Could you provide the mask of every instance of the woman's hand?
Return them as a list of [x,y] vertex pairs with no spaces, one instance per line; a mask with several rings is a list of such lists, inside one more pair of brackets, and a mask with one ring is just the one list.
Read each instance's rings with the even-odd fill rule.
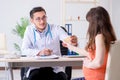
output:
[[72,46],[77,46],[78,44],[77,38],[74,34],[73,36],[68,37],[64,40],[62,44],[64,47],[68,47],[67,44],[74,45]]
[[89,68],[89,66],[92,60],[88,58],[85,58],[83,61],[83,65],[88,68]]

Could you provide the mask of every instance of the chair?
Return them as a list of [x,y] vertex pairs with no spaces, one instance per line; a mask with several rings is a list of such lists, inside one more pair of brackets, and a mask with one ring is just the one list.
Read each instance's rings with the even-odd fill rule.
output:
[[0,33],[0,54],[1,56],[7,53],[8,51],[7,50],[6,37],[4,33]]
[[[68,76],[68,80],[71,80],[72,71],[72,67],[70,66],[66,66],[65,68],[65,72],[67,75]],[[68,53],[68,48],[63,47],[62,45],[62,41],[60,41],[60,47],[62,56],[63,55],[67,55]]]
[[120,59],[120,41],[117,41],[113,44],[111,44],[111,48],[109,54],[108,55],[108,59],[106,69],[105,80],[120,80],[120,61],[119,63]]
[[[67,74],[68,78],[68,80],[71,80],[72,70],[72,66],[66,66],[65,69],[65,73]],[[67,55],[68,53],[68,48],[62,46],[62,41],[60,41],[60,46],[61,54],[63,55]],[[67,30],[62,26],[61,27],[67,34]]]

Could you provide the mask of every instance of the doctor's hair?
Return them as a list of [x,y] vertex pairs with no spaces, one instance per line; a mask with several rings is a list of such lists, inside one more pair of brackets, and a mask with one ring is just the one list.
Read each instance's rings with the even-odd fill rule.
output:
[[44,11],[46,15],[46,12],[44,8],[42,7],[34,7],[30,12],[30,18],[33,18],[33,15],[34,13]]

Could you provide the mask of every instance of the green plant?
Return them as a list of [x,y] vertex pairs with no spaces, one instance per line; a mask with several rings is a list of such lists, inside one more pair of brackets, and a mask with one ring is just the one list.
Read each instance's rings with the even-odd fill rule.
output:
[[[21,40],[24,36],[24,33],[26,29],[26,28],[30,23],[28,18],[22,18],[21,17],[20,22],[19,24],[18,21],[14,29],[12,30],[13,34],[15,34],[21,38]],[[21,51],[21,50],[20,46],[16,43],[14,43],[14,46],[16,50]]]

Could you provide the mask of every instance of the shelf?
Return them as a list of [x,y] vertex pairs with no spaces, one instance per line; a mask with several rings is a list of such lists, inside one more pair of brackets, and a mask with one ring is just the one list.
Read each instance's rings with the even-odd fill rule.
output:
[[95,3],[96,5],[97,1],[95,0],[85,0],[87,1],[83,0],[65,0],[66,3],[87,3],[85,4],[90,3]]
[[86,19],[86,15],[90,8],[98,5],[99,3],[99,1],[97,0],[63,0],[63,22],[64,26],[66,24],[72,24],[72,31],[71,31],[74,36],[75,34],[78,38],[78,43],[80,48],[84,48],[86,44],[87,40],[86,41],[86,36],[89,24],[87,20]]
[[81,20],[75,19],[67,19],[64,21],[86,21],[86,19],[79,19]]
[[[84,22],[84,21],[87,21],[86,18],[83,18],[85,15],[84,16],[80,14],[75,13],[74,7],[75,9],[77,9],[76,6],[78,7],[80,6],[81,7],[81,6],[84,6],[85,3],[85,6],[88,6],[90,4],[90,8],[91,6],[96,6],[98,2],[98,0],[63,0],[63,4],[64,4],[64,9],[63,9],[63,12],[64,14],[63,14],[63,22],[64,24],[69,22],[80,22],[81,21]],[[88,9],[87,7],[86,9],[84,10],[84,12],[87,11],[86,9]],[[71,10],[67,11],[67,9],[69,9],[70,8]],[[73,12],[70,12],[72,10]],[[80,18],[78,18],[80,16]],[[82,14],[83,14],[83,11]],[[70,7],[69,6],[70,6]],[[72,7],[71,7],[72,6]],[[80,12],[80,11],[79,11]]]

